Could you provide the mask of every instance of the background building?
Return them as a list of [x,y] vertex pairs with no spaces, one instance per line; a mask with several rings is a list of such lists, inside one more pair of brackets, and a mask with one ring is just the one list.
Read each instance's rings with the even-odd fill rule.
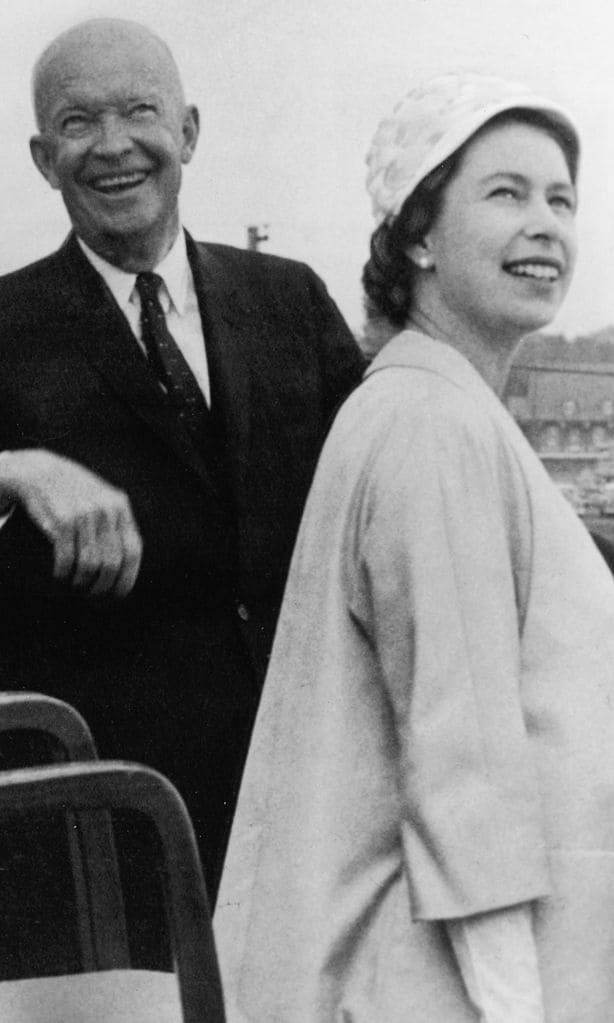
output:
[[614,515],[614,338],[610,329],[596,336],[571,342],[564,339],[538,336],[527,339],[516,355],[504,394],[504,402],[549,472],[582,515]]

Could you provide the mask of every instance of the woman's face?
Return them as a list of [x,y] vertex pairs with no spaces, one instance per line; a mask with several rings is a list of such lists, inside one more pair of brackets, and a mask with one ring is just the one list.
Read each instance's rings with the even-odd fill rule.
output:
[[515,338],[546,325],[555,315],[569,286],[576,255],[575,215],[576,195],[563,152],[555,140],[540,128],[516,121],[495,126],[476,137],[466,150],[456,174],[447,185],[440,214],[424,240],[434,272],[429,276],[435,298],[447,320],[490,339]]

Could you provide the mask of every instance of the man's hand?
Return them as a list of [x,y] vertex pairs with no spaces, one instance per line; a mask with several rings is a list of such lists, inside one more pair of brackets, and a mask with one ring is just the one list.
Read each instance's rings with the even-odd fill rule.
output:
[[79,464],[43,449],[0,452],[0,511],[12,504],[18,504],[52,544],[54,553],[54,577],[92,595],[107,594],[123,597],[132,590],[138,574],[142,552],[142,543],[127,495]]

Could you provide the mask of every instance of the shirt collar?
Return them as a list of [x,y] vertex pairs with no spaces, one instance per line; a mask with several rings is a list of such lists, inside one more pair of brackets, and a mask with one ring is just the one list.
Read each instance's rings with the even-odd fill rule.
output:
[[[184,232],[180,231],[170,250],[153,270],[162,277],[172,304],[180,315],[184,315],[191,276]],[[76,238],[86,258],[103,278],[121,310],[125,312],[134,290],[136,274],[126,272],[108,262],[92,250],[80,237]],[[164,307],[164,296],[161,301]]]

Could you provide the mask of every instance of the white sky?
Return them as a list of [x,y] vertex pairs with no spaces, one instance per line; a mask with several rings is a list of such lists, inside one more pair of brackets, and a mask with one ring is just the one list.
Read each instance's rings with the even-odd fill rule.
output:
[[362,324],[360,277],[372,226],[364,182],[364,156],[376,125],[415,80],[439,71],[469,68],[522,80],[572,110],[583,140],[579,215],[580,257],[573,287],[555,326],[573,336],[614,322],[614,2],[608,0],[155,0],[0,0],[0,54],[5,100],[0,106],[0,137],[5,141],[0,169],[0,198],[4,223],[0,272],[17,267],[58,247],[69,227],[59,194],[51,191],[30,162],[27,140],[34,128],[29,95],[29,74],[37,55],[56,33],[83,18],[104,15],[127,16],[146,23],[169,42],[184,76],[187,98],[201,110],[201,136],[196,156],[185,172],[182,206],[183,221],[197,238],[245,245],[247,223],[269,223],[270,239],[261,249],[306,260],[322,275],[353,329]]

